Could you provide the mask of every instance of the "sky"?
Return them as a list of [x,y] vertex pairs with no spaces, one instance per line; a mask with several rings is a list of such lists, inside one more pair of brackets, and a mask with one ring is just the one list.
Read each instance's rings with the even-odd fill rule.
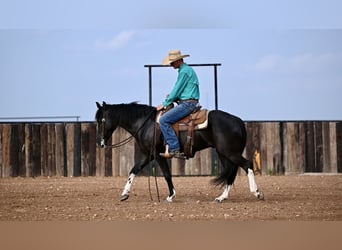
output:
[[[175,0],[171,2],[152,0],[137,1],[37,0],[0,0],[0,119],[11,117],[79,116],[81,121],[93,121],[96,110],[95,102],[120,103],[138,102],[149,105],[148,70],[144,65],[160,64],[170,50],[179,49],[185,54],[191,54],[184,62],[191,64],[221,63],[218,69],[218,108],[247,120],[342,120],[342,17],[340,13],[342,1],[334,0],[289,0],[231,1],[227,0],[197,1]],[[169,67],[152,69],[152,105],[157,106],[171,90],[177,78],[177,71]],[[200,82],[201,104],[204,108],[215,109],[213,67],[195,67]]]

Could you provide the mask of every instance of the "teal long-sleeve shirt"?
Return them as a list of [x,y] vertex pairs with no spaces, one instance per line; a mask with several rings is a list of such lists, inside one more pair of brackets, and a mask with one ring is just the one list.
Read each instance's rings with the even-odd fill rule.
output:
[[199,85],[198,77],[192,67],[191,67],[185,63],[183,63],[181,67],[178,70],[178,75],[177,80],[171,92],[167,98],[163,103],[164,107],[168,106],[172,103],[178,100],[198,99],[200,98]]

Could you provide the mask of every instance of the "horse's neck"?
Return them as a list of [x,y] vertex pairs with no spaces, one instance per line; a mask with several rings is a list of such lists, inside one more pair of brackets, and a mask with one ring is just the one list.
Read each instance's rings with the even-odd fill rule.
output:
[[152,111],[151,109],[151,114],[149,115],[141,115],[143,114],[139,112],[135,113],[140,115],[136,116],[130,115],[125,114],[121,115],[118,126],[122,128],[127,131],[133,135],[137,134],[139,131],[143,129],[143,127],[147,125],[148,124],[148,120],[151,119]]

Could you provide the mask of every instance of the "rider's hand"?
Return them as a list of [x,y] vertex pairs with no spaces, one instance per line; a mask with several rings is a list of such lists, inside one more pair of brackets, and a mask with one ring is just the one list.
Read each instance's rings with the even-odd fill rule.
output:
[[161,104],[157,106],[157,111],[159,111],[163,109],[164,109],[164,105],[162,104]]

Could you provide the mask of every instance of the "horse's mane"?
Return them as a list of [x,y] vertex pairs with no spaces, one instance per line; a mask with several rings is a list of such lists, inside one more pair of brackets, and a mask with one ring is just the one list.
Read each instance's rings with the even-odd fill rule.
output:
[[126,116],[136,118],[136,117],[140,117],[142,115],[148,115],[155,110],[156,112],[156,108],[148,105],[143,104],[139,104],[139,103],[135,101],[136,102],[117,104],[108,104],[104,103],[102,109],[98,109],[96,113],[95,118],[97,121],[102,117],[102,112],[105,110],[115,110],[115,114],[116,113],[120,115],[123,114]]
[[151,115],[151,112],[157,108],[143,104],[140,104],[136,102],[132,102],[127,104],[124,104],[112,105],[115,106],[115,112],[122,114],[123,114],[129,118],[135,118],[143,116]]

